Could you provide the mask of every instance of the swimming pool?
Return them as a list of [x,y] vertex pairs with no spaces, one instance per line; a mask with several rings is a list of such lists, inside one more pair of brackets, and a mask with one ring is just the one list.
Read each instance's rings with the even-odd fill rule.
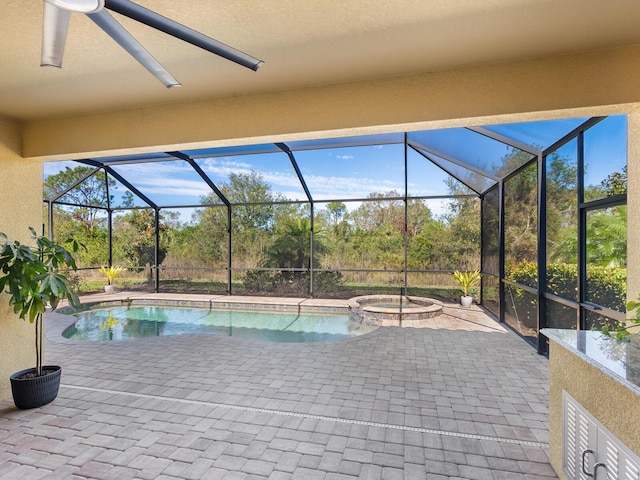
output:
[[360,324],[349,319],[348,314],[328,313],[329,314],[240,310],[228,309],[182,308],[153,305],[133,305],[94,309],[75,314],[77,321],[62,332],[62,336],[71,340],[94,341],[122,340],[145,337],[187,334],[211,334],[256,339],[274,342],[310,342],[342,339],[369,333],[376,327]]

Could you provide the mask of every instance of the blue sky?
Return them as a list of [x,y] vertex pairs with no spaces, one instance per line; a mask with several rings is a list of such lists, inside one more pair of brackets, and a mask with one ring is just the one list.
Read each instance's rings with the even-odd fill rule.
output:
[[[404,189],[404,148],[402,144],[349,147],[294,151],[294,155],[314,200],[365,198],[372,192],[385,193],[396,190],[402,196]],[[164,161],[144,164],[121,165],[114,168],[142,192],[160,205],[197,205],[211,190],[185,161]],[[274,191],[291,200],[302,200],[306,197],[287,155],[279,153],[271,153],[204,158],[196,160],[198,164],[216,184],[226,182],[230,173],[249,173],[253,170],[258,172]],[[587,184],[599,184],[609,173],[621,169],[626,161],[626,116],[608,118],[586,133],[585,138],[587,172]],[[462,129],[409,134],[409,138],[428,140],[431,147],[485,169],[493,170],[508,150],[504,145]],[[492,130],[535,145],[548,145],[582,123],[583,119],[493,126]],[[408,162],[409,196],[447,195],[448,191],[444,182],[448,175],[409,148]],[[45,178],[69,166],[73,168],[76,164],[72,162],[45,163],[44,172]],[[443,214],[447,201],[428,201],[434,214]],[[193,208],[181,210],[181,219],[188,222]],[[359,202],[351,202],[346,204],[350,209],[358,207]],[[117,188],[113,195],[119,197]]]

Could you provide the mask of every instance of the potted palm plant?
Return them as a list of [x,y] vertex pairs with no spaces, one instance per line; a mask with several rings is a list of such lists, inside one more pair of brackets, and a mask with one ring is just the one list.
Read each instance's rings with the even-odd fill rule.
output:
[[113,293],[115,290],[115,280],[119,275],[125,271],[125,268],[117,266],[111,266],[107,267],[103,266],[100,268],[100,272],[106,276],[108,284],[105,287],[105,293]]
[[[0,292],[5,292],[9,295],[8,302],[20,319],[26,320],[35,325],[36,347],[36,367],[17,372],[10,377],[14,402],[18,408],[24,409],[40,407],[54,400],[58,392],[62,367],[43,365],[44,345],[44,314],[48,304],[53,311],[62,299],[67,299],[71,305],[77,306],[79,301],[67,278],[60,270],[64,268],[76,270],[76,264],[72,255],[66,248],[43,236],[39,236],[34,229],[30,228],[33,243],[29,245],[10,240],[4,233],[0,233]],[[70,240],[74,253],[78,248],[78,243],[74,240]]]
[[478,270],[461,272],[456,270],[453,274],[455,279],[458,283],[462,291],[461,302],[461,306],[468,307],[473,303],[473,297],[470,293],[479,283],[481,278],[481,274]]

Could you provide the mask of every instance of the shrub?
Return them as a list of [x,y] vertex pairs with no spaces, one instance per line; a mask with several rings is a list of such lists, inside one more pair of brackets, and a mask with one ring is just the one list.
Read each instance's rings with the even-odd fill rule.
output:
[[[247,272],[244,277],[244,285],[247,290],[254,293],[265,292],[263,293],[281,292],[284,294],[295,294],[304,295],[308,294],[309,286],[309,276],[308,272],[295,272],[285,277],[282,272],[276,271],[257,270]],[[333,270],[322,270],[314,272],[314,293],[325,293],[338,291],[343,284],[343,278],[341,272]]]
[[264,270],[246,271],[243,282],[246,289],[250,292],[258,293],[261,292],[271,292],[275,290],[280,282],[275,276],[279,273]]
[[[590,302],[625,313],[626,293],[626,269],[595,266],[589,266],[586,297]],[[547,291],[561,297],[576,300],[578,284],[578,273],[576,264],[550,263],[547,267]],[[517,313],[520,321],[529,328],[535,328],[536,322],[536,308],[535,301],[531,301],[531,296],[521,289],[512,289],[509,299]],[[537,265],[533,262],[523,261],[510,267],[506,273],[507,278],[518,283],[531,286],[537,286]]]
[[320,271],[314,272],[314,292],[317,296],[318,293],[329,293],[339,291],[344,282],[342,272],[334,270],[322,270]]

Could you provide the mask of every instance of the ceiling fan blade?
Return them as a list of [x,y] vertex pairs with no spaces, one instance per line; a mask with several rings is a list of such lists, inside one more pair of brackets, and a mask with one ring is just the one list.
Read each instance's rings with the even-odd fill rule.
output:
[[101,10],[95,13],[87,14],[88,17],[101,28],[140,63],[168,88],[177,87],[182,86],[145,48],[121,25],[105,10]]
[[116,12],[147,25],[220,56],[253,70],[257,70],[264,62],[236,49],[209,37],[192,29],[132,2],[128,0],[105,0],[105,7]]
[[104,0],[43,0],[47,3],[49,3],[57,7],[71,12],[82,13],[93,13],[104,8]]
[[41,58],[41,66],[54,66],[60,68],[62,63],[71,11],[59,8],[45,1],[44,6],[43,31]]

